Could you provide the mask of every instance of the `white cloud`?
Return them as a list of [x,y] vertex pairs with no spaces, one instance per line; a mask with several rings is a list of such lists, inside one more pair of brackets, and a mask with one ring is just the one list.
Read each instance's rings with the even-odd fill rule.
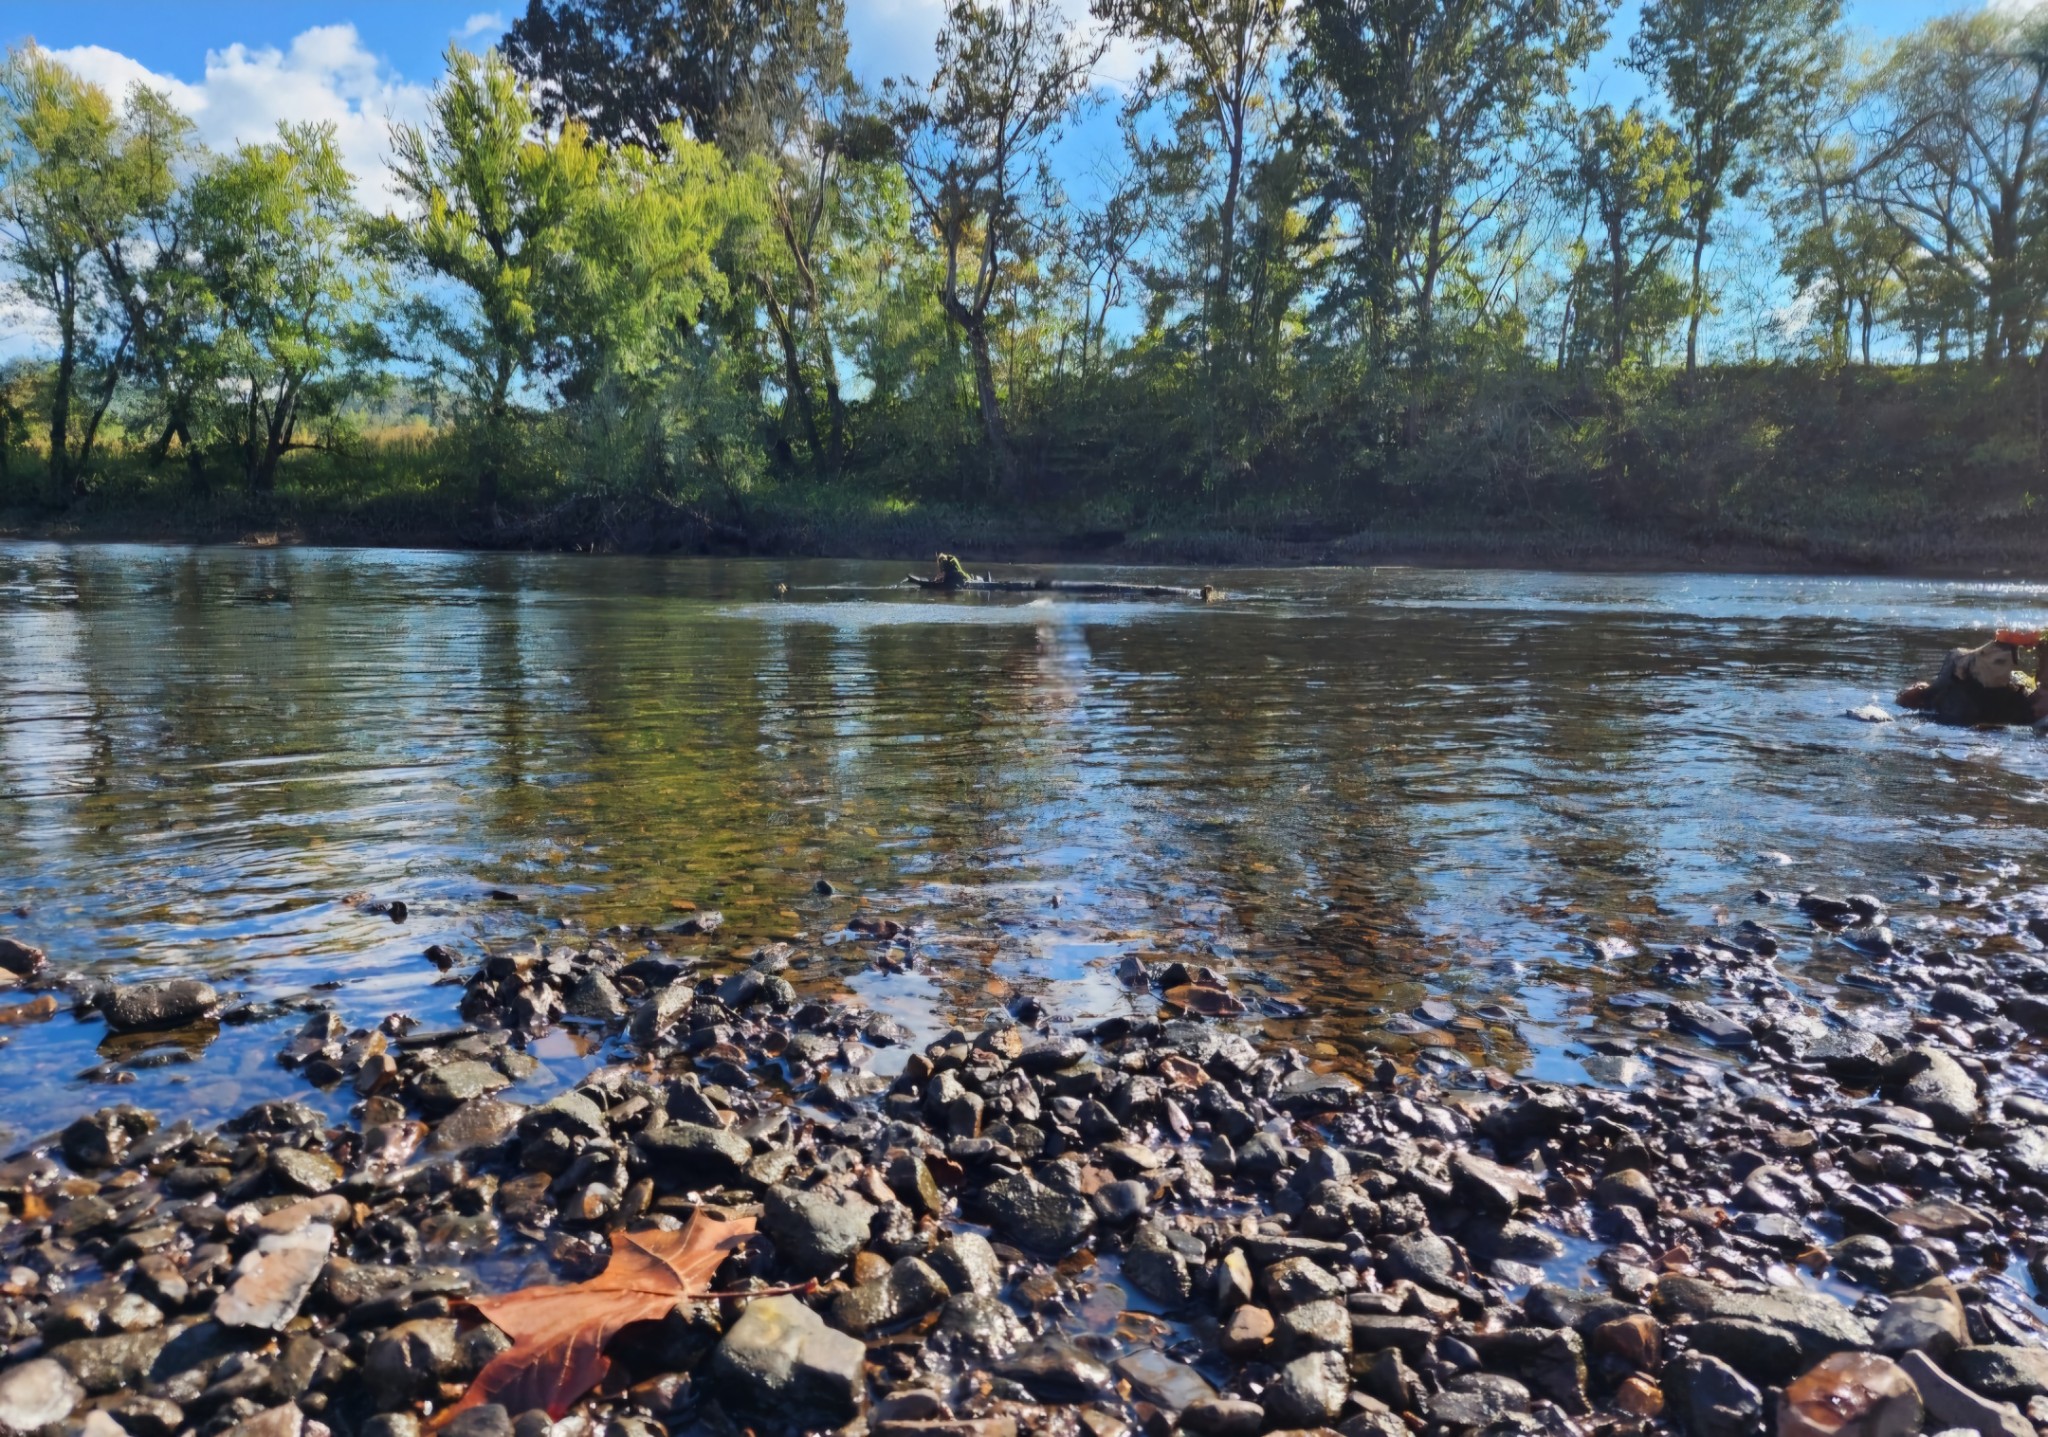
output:
[[118,97],[140,82],[166,92],[174,105],[193,118],[203,141],[215,148],[273,139],[280,121],[332,123],[338,146],[355,177],[362,202],[380,211],[397,203],[389,169],[389,123],[423,118],[431,88],[407,81],[365,47],[352,24],[308,28],[283,50],[237,44],[206,54],[203,78],[196,83],[153,72],[130,57],[102,46],[83,46],[51,51],[54,57]]
[[458,39],[471,40],[486,36],[494,41],[510,27],[503,11],[486,11],[471,14],[456,33]]

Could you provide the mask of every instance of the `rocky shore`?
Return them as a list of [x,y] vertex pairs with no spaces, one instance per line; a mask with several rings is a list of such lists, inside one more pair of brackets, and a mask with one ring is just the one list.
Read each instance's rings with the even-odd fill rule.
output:
[[[1075,1023],[1027,998],[919,1048],[900,1024],[845,997],[799,991],[804,955],[786,947],[683,958],[644,933],[491,953],[467,973],[459,1029],[431,1033],[399,1014],[361,1031],[318,1012],[277,1053],[308,1085],[352,1096],[346,1125],[290,1098],[259,1103],[216,1131],[127,1106],[109,1106],[0,1163],[0,1434],[271,1437],[636,1437],[833,1430],[876,1437],[1231,1437],[1332,1428],[1348,1437],[1583,1437],[1671,1430],[1692,1437],[1901,1437],[1918,1431],[2025,1437],[2048,1430],[2048,1327],[2031,1294],[2048,1275],[2048,1099],[2034,1037],[2048,1031],[2048,897],[1947,887],[1940,922],[1895,932],[1875,898],[1759,893],[1756,914],[1662,953],[1633,1028],[1593,1037],[1595,1087],[1518,1082],[1433,1040],[1458,1014],[1432,1003],[1390,1026],[1423,1037],[1370,1071],[1334,1072],[1266,1039],[1218,974],[1177,962],[1125,963],[1139,1015]],[[0,940],[0,968],[20,987],[144,1032],[213,1018],[222,999],[199,980],[111,987],[52,973],[35,949]],[[502,1096],[535,1070],[534,1040],[565,1025],[604,1043],[609,1065],[535,1106]],[[1814,1002],[1777,959],[1816,928],[1862,956],[1846,994]],[[858,932],[880,963],[915,964],[911,938],[884,920]]]

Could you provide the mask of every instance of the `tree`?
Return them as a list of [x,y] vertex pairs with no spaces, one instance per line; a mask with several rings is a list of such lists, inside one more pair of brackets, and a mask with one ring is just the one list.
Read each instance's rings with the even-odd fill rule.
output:
[[1309,57],[1296,73],[1305,129],[1321,154],[1321,203],[1349,221],[1350,234],[1330,303],[1364,306],[1372,357],[1382,361],[1397,348],[1396,321],[1408,312],[1405,337],[1412,368],[1426,376],[1434,351],[1434,309],[1438,283],[1476,243],[1493,217],[1504,187],[1528,164],[1525,140],[1540,101],[1563,93],[1573,68],[1600,43],[1605,10],[1603,0],[1305,0],[1303,26]]
[[670,125],[696,141],[717,142],[728,120],[756,89],[785,87],[821,44],[844,43],[838,0],[530,0],[525,14],[511,26],[501,45],[508,64],[535,89],[539,116],[552,127],[569,118],[582,121],[599,141],[659,148]]
[[1088,87],[1088,73],[1103,51],[1103,41],[1075,38],[1055,0],[952,0],[937,40],[937,69],[931,84],[897,103],[891,113],[901,135],[903,172],[943,258],[939,303],[968,344],[985,443],[1000,489],[1013,491],[1016,477],[995,377],[990,316],[1006,260],[1021,260],[1033,247],[1030,187],[1044,152]]
[[447,73],[435,93],[426,125],[394,127],[395,177],[417,212],[401,231],[403,250],[418,268],[451,281],[466,293],[462,308],[432,303],[423,306],[423,319],[442,347],[459,361],[469,398],[480,421],[482,449],[478,499],[487,508],[495,505],[508,450],[514,390],[534,377],[549,347],[560,341],[580,274],[573,242],[581,213],[592,203],[602,177],[603,158],[576,121],[538,134],[533,106],[507,63],[495,52],[480,57],[451,47]]
[[191,244],[215,304],[210,342],[223,388],[215,423],[220,444],[231,454],[251,493],[269,493],[284,454],[324,444],[305,435],[315,421],[337,419],[344,401],[364,386],[383,346],[375,323],[386,281],[329,126],[283,125],[275,142],[243,145],[218,158],[192,181]]
[[1579,242],[1581,256],[1572,286],[1574,313],[1567,332],[1580,338],[1582,348],[1602,352],[1609,367],[1619,369],[1632,353],[1644,357],[1675,315],[1657,300],[1669,281],[1664,266],[1672,247],[1684,236],[1684,213],[1691,186],[1684,141],[1669,124],[1644,115],[1635,105],[1622,114],[1603,104],[1581,116],[1575,129],[1568,162],[1553,173],[1553,183],[1568,202],[1582,205],[1594,243]]
[[185,152],[189,127],[174,119],[163,97],[139,89],[118,112],[110,98],[32,45],[11,52],[0,67],[0,237],[16,294],[46,317],[56,334],[57,358],[48,406],[49,498],[61,504],[82,492],[100,428],[148,317],[135,269],[135,249],[162,235],[147,224],[169,213],[175,192],[174,168]]
[[1831,33],[1840,17],[1840,0],[1647,0],[1627,63],[1659,85],[1688,148],[1691,179],[1686,211],[1690,245],[1686,361],[1688,376],[1696,370],[1700,324],[1705,312],[1704,255],[1713,238],[1713,225],[1730,200],[1745,197],[1759,177],[1760,141],[1770,133],[1789,99],[1812,90],[1834,53]]
[[832,301],[832,270],[842,252],[863,239],[850,224],[849,190],[865,187],[878,167],[894,168],[895,142],[887,123],[869,110],[845,66],[845,40],[833,10],[834,25],[820,32],[805,64],[783,66],[769,83],[758,84],[725,131],[728,153],[763,157],[769,225],[764,240],[748,257],[747,267],[779,356],[786,411],[793,411],[814,469],[836,476],[846,458],[847,422]]
[[1095,0],[1095,13],[1125,33],[1171,48],[1174,62],[1157,65],[1135,103],[1142,104],[1166,92],[1178,96],[1196,122],[1214,130],[1213,150],[1222,157],[1222,193],[1215,203],[1216,242],[1205,327],[1207,344],[1213,348],[1216,334],[1228,326],[1228,312],[1235,302],[1238,236],[1252,124],[1270,80],[1271,65],[1288,27],[1288,0]]
[[1946,275],[1948,292],[1969,297],[1957,327],[1982,329],[1978,352],[1986,365],[2024,361],[2048,312],[2048,20],[1994,9],[1933,21],[1901,42],[1875,82],[1883,153],[1860,188],[1935,269]]

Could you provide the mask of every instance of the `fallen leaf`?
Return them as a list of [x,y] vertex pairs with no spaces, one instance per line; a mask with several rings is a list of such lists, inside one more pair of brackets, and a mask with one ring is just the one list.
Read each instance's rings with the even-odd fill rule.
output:
[[662,1319],[679,1301],[707,1292],[712,1274],[754,1229],[754,1218],[720,1219],[699,1211],[681,1233],[657,1230],[616,1234],[609,1263],[599,1277],[567,1286],[540,1285],[501,1296],[475,1299],[467,1304],[513,1338],[513,1346],[487,1363],[460,1401],[442,1413],[438,1426],[463,1409],[499,1402],[512,1413],[544,1408],[559,1422],[576,1400],[602,1382],[612,1365],[603,1350],[621,1329],[634,1322]]
[[1200,984],[1187,984],[1167,989],[1162,996],[1165,1003],[1207,1016],[1231,1016],[1245,1012],[1244,1005],[1225,990]]

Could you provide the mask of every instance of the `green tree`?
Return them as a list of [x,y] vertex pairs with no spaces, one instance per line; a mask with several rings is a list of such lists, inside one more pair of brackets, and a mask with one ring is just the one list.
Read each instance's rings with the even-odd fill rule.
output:
[[49,498],[61,504],[82,492],[102,425],[147,317],[134,290],[134,253],[153,233],[149,223],[169,212],[174,192],[173,169],[184,153],[185,128],[173,120],[162,97],[140,89],[119,109],[103,90],[82,80],[31,44],[10,52],[0,70],[0,244],[15,293],[47,319],[58,345],[48,409]]
[[[330,446],[345,400],[367,387],[384,349],[376,321],[387,290],[386,277],[329,126],[285,125],[274,143],[243,145],[217,159],[193,179],[191,241],[201,273],[216,303],[210,347],[222,381],[212,427],[252,493],[271,492],[282,457],[296,450]],[[322,422],[327,426],[324,437],[307,437]]]
[[1044,193],[1041,159],[1087,90],[1089,73],[1105,42],[1075,36],[1054,0],[952,0],[938,37],[936,74],[927,87],[902,86],[891,114],[901,136],[903,172],[943,260],[939,303],[967,343],[986,448],[999,490],[1014,493],[1017,478],[996,377],[991,309],[1003,284],[1005,264],[1024,262],[1034,248],[1033,195]]
[[461,305],[424,302],[419,312],[439,345],[456,359],[479,429],[481,448],[477,498],[487,508],[495,505],[511,444],[515,393],[533,380],[552,346],[562,341],[584,275],[572,242],[602,183],[604,158],[573,120],[548,133],[537,130],[535,112],[515,73],[497,52],[480,56],[452,48],[426,124],[394,127],[395,177],[416,212],[401,228],[402,251],[420,271],[450,280],[465,293]]
[[1412,370],[1425,379],[1434,362],[1437,287],[1479,244],[1499,209],[1503,188],[1527,168],[1530,126],[1544,100],[1562,95],[1573,70],[1603,39],[1605,0],[1304,0],[1303,27],[1308,53],[1296,74],[1305,130],[1319,154],[1321,203],[1344,221],[1350,233],[1328,301],[1339,306],[1363,305],[1371,358],[1381,363],[1405,347]]
[[530,0],[526,11],[506,33],[502,49],[513,70],[535,87],[539,114],[550,126],[578,119],[602,142],[659,148],[672,125],[685,137],[708,142],[721,140],[725,124],[756,90],[786,87],[820,44],[844,43],[839,0]]
[[1684,214],[1692,183],[1683,139],[1666,122],[1646,116],[1636,105],[1621,114],[1604,104],[1578,118],[1566,163],[1553,172],[1553,184],[1568,203],[1582,207],[1586,222],[1570,293],[1574,311],[1566,325],[1582,351],[1600,353],[1610,367],[1619,369],[1632,355],[1647,359],[1676,317],[1666,263],[1672,249],[1685,235]]
[[1813,89],[1835,53],[1831,34],[1840,17],[1840,0],[1647,0],[1628,63],[1659,86],[1688,149],[1691,180],[1686,206],[1690,259],[1685,365],[1689,376],[1697,367],[1699,330],[1706,308],[1704,256],[1714,237],[1714,224],[1731,200],[1745,198],[1759,178],[1764,145],[1790,100]]
[[1252,127],[1266,101],[1276,55],[1286,38],[1289,20],[1288,0],[1096,0],[1094,11],[1124,33],[1160,45],[1164,52],[1135,101],[1142,105],[1171,95],[1197,125],[1211,132],[1208,150],[1221,159],[1221,193],[1213,200],[1214,254],[1208,266],[1205,345],[1213,349],[1218,333],[1227,332],[1237,296],[1238,239],[1248,163],[1254,162]]
[[1975,348],[1986,365],[2021,362],[2029,356],[2048,313],[2048,19],[2017,12],[1989,10],[1935,20],[1899,43],[1874,86],[1883,152],[1861,187],[1926,261],[1947,275],[1946,291],[1967,298],[1955,325],[1979,335]]

